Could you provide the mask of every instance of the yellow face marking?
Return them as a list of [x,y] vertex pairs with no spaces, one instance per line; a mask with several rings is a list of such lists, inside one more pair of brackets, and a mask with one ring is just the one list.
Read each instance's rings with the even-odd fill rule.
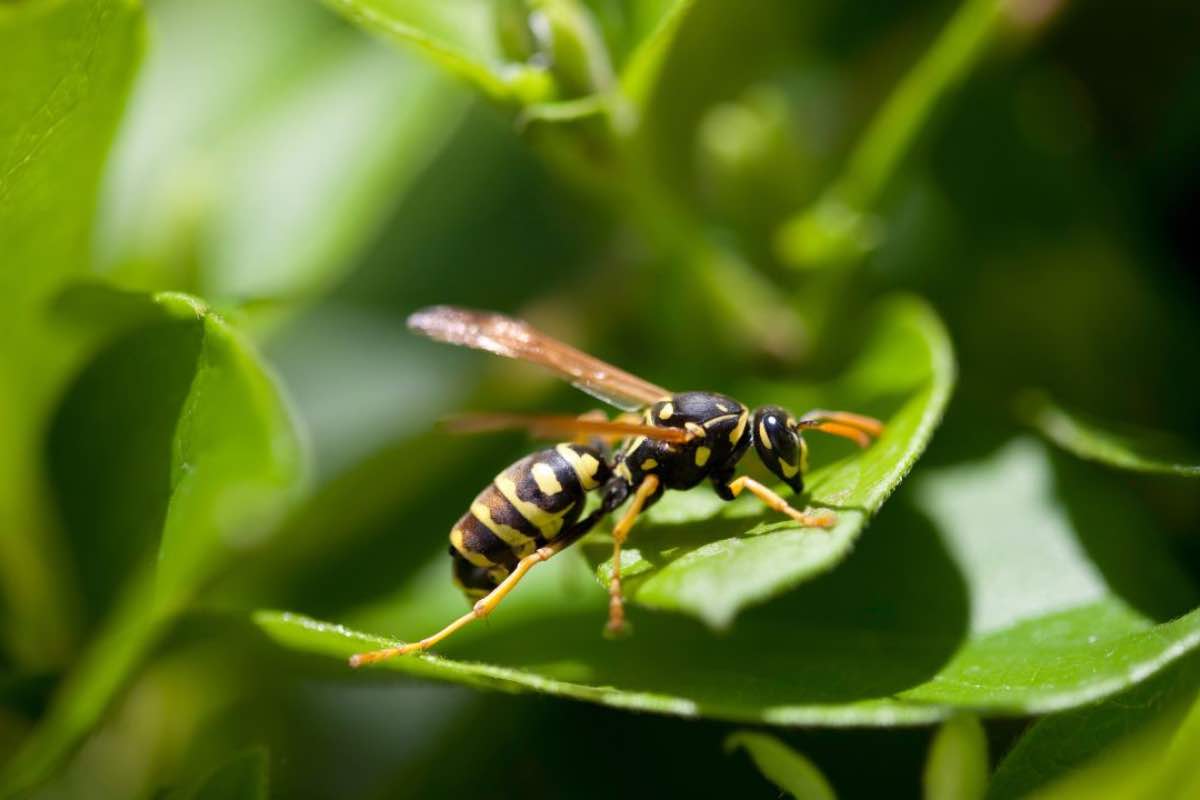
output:
[[492,519],[490,508],[484,503],[476,502],[471,505],[471,513],[477,519],[496,536],[510,546],[519,558],[531,553],[535,546],[535,540],[523,533],[509,526],[497,522]]
[[491,561],[481,554],[466,549],[463,545],[463,535],[461,529],[455,528],[451,531],[450,540],[455,549],[469,562],[473,565],[486,568],[495,566],[494,562]]
[[792,478],[799,472],[799,465],[788,464],[788,463],[781,460],[780,461],[781,470],[786,478]]
[[673,404],[667,401],[661,408],[658,413],[659,419],[664,420],[670,419],[674,412]]
[[703,467],[707,462],[711,454],[710,448],[702,446],[696,450],[695,457],[695,462],[697,466]]
[[763,445],[765,449],[769,450],[773,449],[773,446],[769,437],[768,437],[765,425],[765,420],[760,420],[760,423],[758,427],[758,441]]
[[696,423],[689,421],[684,426],[686,430],[694,436],[699,437],[705,437],[706,432],[704,427]]
[[749,414],[748,409],[742,407],[736,427],[730,433],[730,442],[736,445],[740,440],[744,432],[748,420]]
[[658,463],[655,459],[651,458],[647,458],[642,462],[641,467],[642,471],[647,471],[652,469],[656,467]]
[[563,518],[574,506],[574,502],[558,512],[548,512],[531,502],[523,500],[517,494],[515,483],[505,475],[499,475],[495,480],[495,485],[500,492],[526,520],[539,529],[543,536],[548,539],[552,538],[558,534],[563,524]]
[[589,453],[581,454],[565,444],[556,445],[556,451],[569,463],[576,474],[582,487],[586,490],[594,489],[598,484],[595,478],[600,465],[599,460]]
[[564,490],[554,471],[549,465],[542,462],[537,462],[531,468],[531,473],[540,491],[547,496],[554,495]]

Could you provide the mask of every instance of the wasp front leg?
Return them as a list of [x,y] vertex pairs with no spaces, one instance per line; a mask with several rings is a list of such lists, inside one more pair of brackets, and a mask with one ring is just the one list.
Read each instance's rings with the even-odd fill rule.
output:
[[728,483],[728,492],[734,497],[738,496],[743,490],[748,490],[767,506],[773,510],[787,515],[802,526],[828,528],[836,524],[836,516],[831,512],[824,512],[816,514],[809,514],[799,511],[788,504],[786,500],[766,486],[748,476],[742,476]]
[[644,477],[635,494],[629,508],[619,522],[614,526],[613,535],[614,544],[612,562],[612,574],[610,585],[609,619],[605,631],[611,635],[619,635],[625,631],[625,621],[621,579],[621,549],[638,517],[650,499],[659,491],[661,485],[657,475],[649,474]]

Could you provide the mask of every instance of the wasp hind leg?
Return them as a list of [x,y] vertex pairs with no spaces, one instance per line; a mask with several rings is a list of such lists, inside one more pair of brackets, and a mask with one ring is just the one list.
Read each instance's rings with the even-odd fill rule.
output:
[[836,524],[836,516],[830,512],[815,514],[804,513],[792,507],[786,500],[766,486],[748,476],[742,476],[730,482],[728,486],[729,493],[736,497],[744,490],[748,490],[767,506],[773,510],[787,515],[802,526],[828,528]]
[[[561,533],[554,541],[538,549],[518,561],[511,573],[489,592],[475,603],[470,611],[452,622],[439,631],[417,642],[356,654],[349,658],[350,667],[358,667],[400,656],[427,650],[475,620],[489,615],[535,565],[549,559],[575,542],[594,527],[603,513],[601,509],[578,522],[570,529]],[[476,588],[468,586],[468,591]]]
[[621,582],[621,549],[639,515],[648,501],[660,488],[660,482],[657,476],[649,473],[641,482],[626,513],[614,527],[613,532],[614,547],[612,561],[612,577],[610,583],[609,619],[605,629],[607,634],[613,636],[622,635],[626,630]]

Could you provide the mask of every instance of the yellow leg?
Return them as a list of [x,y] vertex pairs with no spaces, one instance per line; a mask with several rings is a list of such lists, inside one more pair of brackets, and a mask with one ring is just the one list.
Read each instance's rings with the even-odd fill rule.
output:
[[766,505],[773,510],[787,515],[803,526],[828,528],[836,524],[836,516],[831,512],[826,512],[814,515],[801,512],[792,507],[779,495],[764,485],[749,477],[743,476],[736,479],[729,484],[730,491],[736,496],[740,494],[743,489],[749,490]]
[[621,549],[648,498],[656,492],[659,486],[659,478],[652,474],[646,476],[638,488],[628,510],[614,528],[613,533],[614,544],[610,590],[609,619],[607,625],[607,631],[612,634],[619,634],[624,631],[625,623],[621,582]]
[[357,667],[399,656],[428,649],[476,619],[484,617],[491,613],[504,598],[529,571],[533,566],[549,559],[575,540],[571,539],[546,545],[520,560],[512,572],[494,589],[487,595],[475,603],[471,611],[454,621],[438,632],[417,642],[353,655],[349,660],[350,667]]

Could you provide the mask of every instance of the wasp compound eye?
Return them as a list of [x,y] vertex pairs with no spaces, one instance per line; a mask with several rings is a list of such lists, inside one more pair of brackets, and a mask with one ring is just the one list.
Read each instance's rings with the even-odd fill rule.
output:
[[753,420],[754,442],[759,458],[765,466],[798,493],[803,490],[803,479],[801,467],[803,458],[803,442],[787,411],[777,406],[763,406],[755,412]]

